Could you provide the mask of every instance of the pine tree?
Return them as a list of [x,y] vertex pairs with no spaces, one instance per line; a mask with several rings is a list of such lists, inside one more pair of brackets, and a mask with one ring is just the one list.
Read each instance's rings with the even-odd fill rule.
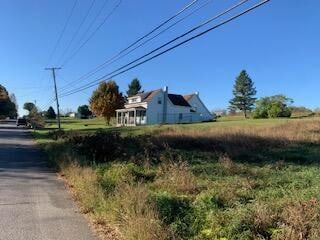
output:
[[56,114],[52,106],[50,106],[48,110],[46,112],[45,117],[48,119],[56,119]]
[[86,119],[93,114],[92,113],[90,110],[88,105],[82,105],[78,107],[78,113],[80,117],[81,118]]
[[131,81],[131,82],[128,86],[127,96],[130,97],[135,95],[139,93],[141,93],[141,89],[142,87],[139,80],[136,78]]
[[244,113],[245,118],[247,118],[247,112],[249,112],[253,109],[256,99],[254,96],[256,95],[256,90],[253,82],[245,70],[242,70],[239,75],[236,79],[233,92],[234,97],[229,102],[231,107],[234,108],[238,109]]

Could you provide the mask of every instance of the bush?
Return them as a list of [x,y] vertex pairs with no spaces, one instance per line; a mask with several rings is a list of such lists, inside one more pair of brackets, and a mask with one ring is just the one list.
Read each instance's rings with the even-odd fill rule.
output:
[[52,130],[48,132],[48,137],[52,139],[57,140],[61,138],[66,137],[66,132],[63,130]]
[[120,133],[110,132],[99,131],[92,135],[85,135],[87,136],[77,135],[71,136],[68,142],[76,146],[79,152],[87,157],[89,161],[94,161],[92,162],[100,163],[112,161],[119,157],[123,154],[121,146],[122,140],[119,134]]
[[253,115],[254,118],[271,118],[286,117],[290,117],[291,115],[291,110],[292,109],[287,106],[293,101],[291,99],[283,95],[274,95],[276,96],[265,97],[260,99],[256,101],[256,107],[255,111]]
[[271,118],[288,117],[292,116],[291,115],[291,111],[290,108],[286,107],[286,106],[279,102],[274,102],[273,104],[272,102],[270,109],[268,111],[268,117]]

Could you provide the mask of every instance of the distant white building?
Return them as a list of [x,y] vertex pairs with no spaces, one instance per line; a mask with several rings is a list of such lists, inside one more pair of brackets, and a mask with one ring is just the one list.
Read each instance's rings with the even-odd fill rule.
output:
[[172,94],[168,93],[168,87],[164,87],[164,89],[160,89],[138,94],[128,98],[128,102],[125,106],[125,108],[116,110],[116,120],[117,126],[135,126],[139,125],[162,124],[191,123],[209,121],[213,120],[213,116],[201,100],[198,92],[193,94],[185,95]]
[[71,112],[67,114],[68,116],[68,117],[72,118],[76,118],[77,117],[77,113],[73,112]]

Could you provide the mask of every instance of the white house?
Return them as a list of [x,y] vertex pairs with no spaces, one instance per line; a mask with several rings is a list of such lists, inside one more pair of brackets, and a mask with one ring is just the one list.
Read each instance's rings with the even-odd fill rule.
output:
[[189,123],[209,121],[213,120],[213,116],[201,100],[198,92],[193,94],[185,95],[172,94],[168,93],[168,87],[164,87],[164,88],[143,93],[130,97],[129,97],[124,109],[120,109],[116,110],[116,120],[117,126],[135,126],[139,125],[162,124]]

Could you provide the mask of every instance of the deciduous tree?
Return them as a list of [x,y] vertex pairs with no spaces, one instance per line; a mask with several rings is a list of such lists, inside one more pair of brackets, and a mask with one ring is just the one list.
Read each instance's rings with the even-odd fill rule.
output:
[[11,101],[10,97],[8,92],[4,86],[0,85],[0,118],[4,118],[8,117],[12,118],[17,116],[17,109],[15,103]]
[[263,97],[256,101],[256,107],[255,111],[253,115],[254,118],[271,118],[286,117],[290,117],[292,112],[291,108],[288,106],[292,103],[293,103],[292,99],[280,94],[281,95],[276,95],[268,97]]
[[23,109],[28,111],[30,115],[30,113],[34,108],[36,108],[35,104],[31,102],[27,102],[23,105]]
[[94,114],[98,116],[103,116],[108,124],[110,123],[110,119],[115,116],[115,110],[119,108],[123,108],[124,103],[124,99],[123,94],[119,92],[119,88],[115,81],[109,80],[111,81],[101,83],[98,87],[93,93],[91,98],[90,99],[90,107]]

